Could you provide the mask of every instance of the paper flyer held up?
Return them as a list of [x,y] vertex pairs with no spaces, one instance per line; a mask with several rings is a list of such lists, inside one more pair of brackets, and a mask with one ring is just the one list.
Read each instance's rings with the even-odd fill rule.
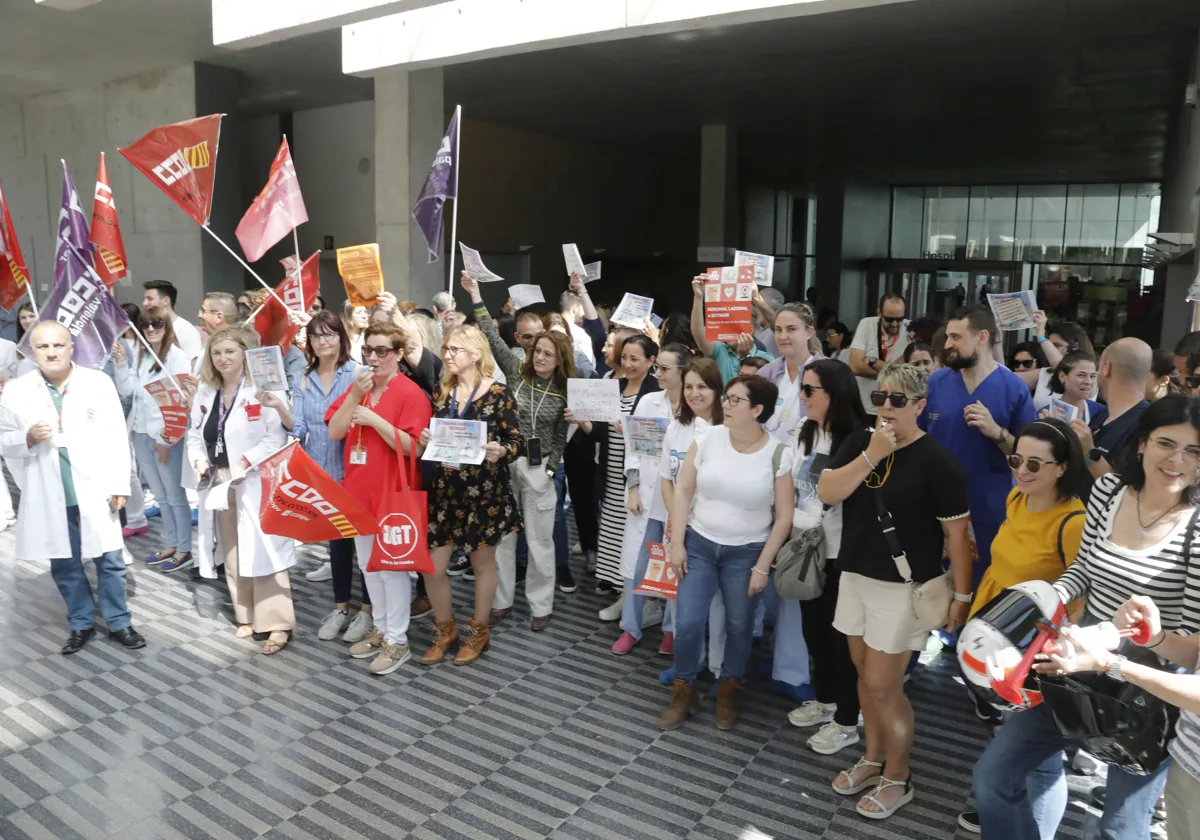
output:
[[584,280],[585,283],[591,282],[595,280],[601,279],[602,273],[601,274],[602,263],[598,261],[586,265],[585,268],[586,276]]
[[998,328],[1002,331],[1011,331],[1031,329],[1035,326],[1035,314],[1038,308],[1033,290],[1025,290],[1019,292],[996,294],[987,294],[988,302],[996,319]]
[[534,304],[546,302],[540,286],[533,284],[519,284],[508,287],[509,295],[512,299],[514,307],[518,310],[523,309]]
[[431,439],[421,459],[425,460],[458,465],[480,465],[486,456],[487,430],[486,422],[445,418],[433,418],[430,427]]
[[1079,409],[1075,406],[1055,397],[1051,397],[1048,408],[1050,417],[1070,423],[1078,417],[1079,413]]
[[653,308],[653,299],[629,293],[625,293],[618,308],[611,317],[610,322],[638,329],[644,328]]
[[737,342],[739,334],[753,332],[752,300],[754,285],[754,267],[749,265],[738,267],[708,268],[704,292],[705,341]]
[[[180,442],[186,433],[189,416],[187,404],[187,396],[179,391],[165,374],[143,386],[158,405],[164,421],[163,438],[171,445]],[[182,387],[186,388],[195,383],[195,378],[187,374],[177,374],[176,379]]]
[[734,267],[750,266],[754,267],[754,282],[760,286],[772,286],[775,260],[774,256],[752,253],[754,252],[735,251]]
[[616,422],[621,420],[620,397],[620,383],[614,379],[600,380],[571,378],[567,380],[568,390],[568,407],[574,414],[574,422]]
[[484,263],[479,252],[460,242],[460,248],[463,260],[464,271],[469,277],[477,282],[501,282],[504,278],[490,271]]
[[638,593],[661,596],[674,601],[677,595],[678,579],[668,560],[666,547],[664,543],[646,542],[649,558],[645,575],[634,591]]
[[336,249],[337,268],[344,284],[351,306],[370,306],[376,303],[378,296],[384,289],[384,278],[382,273],[379,248],[378,244],[373,243]]
[[575,274],[585,281],[587,278],[587,266],[584,264],[579,251],[577,245],[573,243],[563,244],[562,248],[568,276]]
[[282,392],[289,392],[283,359],[282,350],[277,344],[264,347],[245,350],[245,359],[247,371],[257,388],[269,391]]
[[650,458],[660,458],[663,454],[663,441],[671,418],[631,416],[623,419],[623,423],[627,452]]

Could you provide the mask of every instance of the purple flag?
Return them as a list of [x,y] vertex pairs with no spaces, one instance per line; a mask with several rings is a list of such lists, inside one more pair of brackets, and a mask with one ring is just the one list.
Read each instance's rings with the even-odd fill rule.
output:
[[442,219],[445,199],[451,198],[457,199],[458,183],[457,165],[459,150],[459,112],[457,108],[438,150],[426,180],[413,208],[412,215],[425,238],[429,255],[428,262],[432,263],[440,259],[441,247]]
[[63,176],[62,202],[58,219],[55,258],[57,283],[57,265],[66,258],[66,248],[68,244],[90,258],[93,253],[89,237],[89,220],[84,214],[66,164],[62,160]]
[[[104,368],[117,338],[132,326],[124,311],[93,268],[91,258],[60,238],[59,247],[60,257],[56,260],[54,285],[49,297],[41,304],[39,321],[57,321],[67,328],[74,340],[73,361],[82,366],[97,369]],[[32,358],[31,329],[23,338],[18,348],[25,357]]]

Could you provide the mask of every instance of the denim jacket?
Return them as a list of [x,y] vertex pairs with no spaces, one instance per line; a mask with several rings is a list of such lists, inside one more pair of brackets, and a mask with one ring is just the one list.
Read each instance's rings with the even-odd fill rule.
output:
[[305,451],[328,475],[340,482],[344,475],[343,442],[331,440],[324,419],[327,411],[334,401],[349,389],[353,383],[356,367],[354,361],[348,361],[336,371],[332,386],[327,394],[323,389],[319,373],[315,370],[304,375],[295,386],[292,393],[294,426],[290,434],[299,440]]

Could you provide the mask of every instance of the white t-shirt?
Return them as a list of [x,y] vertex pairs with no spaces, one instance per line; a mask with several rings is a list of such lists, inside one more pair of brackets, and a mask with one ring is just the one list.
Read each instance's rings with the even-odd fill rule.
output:
[[783,445],[773,437],[755,453],[742,454],[732,447],[727,426],[715,426],[698,440],[696,457],[697,485],[689,525],[705,538],[722,545],[739,545],[766,541],[774,520],[774,479],[792,473],[792,452],[788,447],[783,450],[777,472],[771,472],[775,450]]
[[202,355],[204,348],[204,343],[198,330],[192,324],[175,314],[172,324],[178,344],[190,361]]
[[[880,318],[876,315],[862,319],[859,323],[850,347],[862,351],[867,359],[883,359],[879,345]],[[901,324],[894,342],[887,346],[886,360],[891,361],[902,358],[908,343],[907,320]],[[876,389],[876,379],[867,377],[857,376],[861,399],[866,412],[873,416],[877,414],[877,409],[870,403],[870,393]]]
[[832,506],[822,517],[823,505],[818,497],[817,484],[822,472],[827,469],[831,459],[832,435],[818,428],[814,437],[813,451],[805,456],[798,439],[793,452],[793,477],[796,489],[795,507],[793,515],[793,527],[803,529],[812,528],[820,521],[824,528],[827,557],[836,559],[840,547],[842,528],[842,508],[840,504]]
[[[672,420],[664,436],[663,447],[664,454],[660,461],[659,478],[668,480],[673,485],[677,483],[679,472],[686,458],[687,452],[692,442],[704,436],[710,427],[710,423],[696,416],[692,424],[683,425],[679,420]],[[669,513],[666,509],[664,500],[660,518],[655,511],[651,510],[651,518],[665,522]],[[657,497],[662,501],[661,481]]]
[[584,354],[594,366],[595,360],[593,344],[591,337],[582,327],[574,323],[569,323],[570,333],[575,350]]

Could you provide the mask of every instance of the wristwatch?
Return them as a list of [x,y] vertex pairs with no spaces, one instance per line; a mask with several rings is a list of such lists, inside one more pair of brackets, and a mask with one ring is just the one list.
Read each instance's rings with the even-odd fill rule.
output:
[[1087,460],[1094,463],[1102,459],[1105,455],[1105,451],[1096,447],[1092,447],[1087,454]]
[[965,603],[971,603],[973,599],[973,593],[962,594],[954,591],[953,596],[954,601]]
[[873,366],[877,363],[878,359],[875,357],[868,357],[867,359],[868,365]]
[[1124,656],[1117,655],[1112,659],[1106,671],[1107,676],[1115,681],[1125,682],[1122,672],[1123,665],[1128,659]]

